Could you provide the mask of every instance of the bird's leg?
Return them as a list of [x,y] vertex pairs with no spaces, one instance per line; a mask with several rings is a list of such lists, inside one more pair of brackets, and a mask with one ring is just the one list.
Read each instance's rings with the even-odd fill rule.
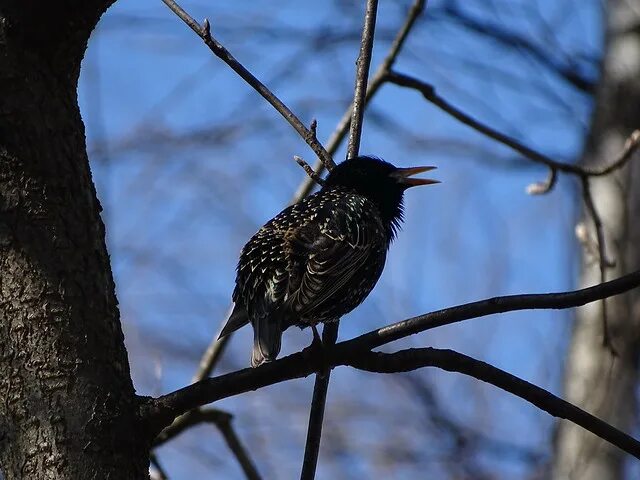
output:
[[330,369],[330,363],[328,354],[329,352],[324,343],[317,329],[316,323],[311,325],[313,333],[313,340],[311,346],[318,351],[318,355],[320,355],[320,368],[317,374],[321,377],[325,377]]
[[317,328],[316,324],[312,324],[311,326],[313,333],[313,337],[312,346],[314,346],[318,348],[322,348],[323,346],[322,340],[317,329]]

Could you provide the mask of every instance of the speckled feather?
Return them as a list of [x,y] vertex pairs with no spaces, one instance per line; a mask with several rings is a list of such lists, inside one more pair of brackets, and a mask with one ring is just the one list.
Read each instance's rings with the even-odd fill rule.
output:
[[275,359],[279,352],[282,332],[293,325],[304,327],[334,320],[351,311],[365,299],[377,282],[383,270],[387,251],[402,221],[403,192],[411,186],[436,182],[432,180],[406,179],[411,175],[434,167],[400,169],[385,161],[370,157],[359,157],[341,163],[333,169],[319,192],[287,208],[263,226],[249,241],[242,250],[237,269],[236,287],[233,293],[235,308],[221,333],[222,337],[250,322],[254,328],[253,366]]
[[281,316],[282,331],[292,325],[304,326],[333,320],[349,312],[361,303],[375,285],[383,269],[390,238],[381,221],[377,206],[365,197],[340,188],[317,193],[284,210],[261,228],[243,248],[238,265],[236,285],[233,295],[234,302],[245,306],[249,320],[268,314]]

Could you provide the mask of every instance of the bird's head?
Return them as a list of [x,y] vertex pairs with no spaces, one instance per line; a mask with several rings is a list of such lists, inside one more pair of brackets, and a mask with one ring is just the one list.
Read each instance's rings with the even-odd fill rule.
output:
[[383,221],[389,227],[392,238],[399,227],[403,217],[403,197],[404,191],[411,187],[439,183],[437,180],[429,179],[414,178],[413,175],[432,170],[437,167],[429,166],[399,168],[388,162],[374,157],[362,156],[353,159],[349,159],[337,165],[326,178],[323,190],[335,188],[346,188],[366,197],[373,201],[379,208]]

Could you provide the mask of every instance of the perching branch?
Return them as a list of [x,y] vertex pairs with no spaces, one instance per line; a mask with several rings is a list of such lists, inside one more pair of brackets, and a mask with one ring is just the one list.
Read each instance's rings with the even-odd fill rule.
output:
[[[347,158],[354,158],[358,157],[363,123],[369,72],[375,34],[378,0],[367,0],[359,54],[357,62],[352,116],[351,114],[350,132],[347,150]],[[331,371],[328,370],[316,375],[313,393],[303,462],[300,480],[313,480],[315,476],[321,439],[326,400]],[[334,322],[325,324],[323,331],[323,348],[327,349],[334,345],[337,339],[339,326],[339,318]]]
[[[405,320],[370,332],[350,340],[338,343],[328,352],[325,360],[330,367],[350,364],[369,358],[372,349],[419,332],[473,318],[511,311],[530,309],[562,309],[580,306],[598,300],[620,294],[640,286],[640,270],[617,279],[580,290],[559,293],[516,295],[493,298],[445,309]],[[142,404],[141,416],[146,419],[151,435],[172,422],[175,417],[202,405],[294,378],[302,378],[320,370],[324,362],[310,346],[304,350],[254,369],[250,368],[204,380],[158,398],[148,400]],[[458,371],[456,365],[449,365],[445,360],[435,366],[448,370]],[[519,396],[515,378],[507,381],[511,392]],[[614,444],[636,456],[640,450],[629,451],[619,443]],[[583,425],[572,413],[567,419]],[[626,435],[607,426],[615,436]],[[530,398],[524,398],[530,401],[539,397],[540,390]],[[630,437],[624,436],[626,442],[636,442]],[[556,402],[553,397],[546,397],[545,401]],[[496,386],[503,388],[502,384]]]
[[173,0],[161,0],[196,33],[216,56],[222,60],[248,84],[253,88],[278,111],[308,144],[329,171],[335,166],[332,158],[315,136],[313,132],[305,126],[293,112],[274,94],[247,69],[232,56],[230,52],[211,35],[209,20],[205,20],[201,26],[183,9]]

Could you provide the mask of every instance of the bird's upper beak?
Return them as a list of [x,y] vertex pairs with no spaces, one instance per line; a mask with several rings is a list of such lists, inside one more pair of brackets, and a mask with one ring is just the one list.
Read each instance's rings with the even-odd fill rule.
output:
[[432,166],[420,166],[418,167],[398,168],[390,175],[400,184],[408,188],[416,186],[441,183],[439,180],[418,178],[410,178],[414,175],[436,169],[438,167]]

